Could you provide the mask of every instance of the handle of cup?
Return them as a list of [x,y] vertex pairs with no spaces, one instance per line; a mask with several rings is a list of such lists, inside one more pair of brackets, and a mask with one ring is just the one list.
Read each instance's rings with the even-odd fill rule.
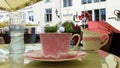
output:
[[107,37],[107,41],[106,39],[104,43],[102,43],[101,47],[108,43],[109,39],[109,38],[108,34],[103,34],[102,37],[104,36]]
[[78,37],[78,41],[77,41],[76,45],[72,45],[75,47],[71,48],[72,51],[77,49],[78,46],[80,42],[81,38],[79,34],[73,34],[72,36],[72,40],[76,35]]

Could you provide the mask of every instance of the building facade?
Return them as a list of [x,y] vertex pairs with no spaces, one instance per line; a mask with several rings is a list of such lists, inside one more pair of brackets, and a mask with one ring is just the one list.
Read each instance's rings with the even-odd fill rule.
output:
[[[82,14],[83,11],[87,11],[92,15],[92,19],[90,20],[94,21],[98,20],[99,21],[105,21],[107,22],[116,28],[120,30],[120,25],[119,27],[120,23],[118,22],[120,22],[117,18],[117,17],[114,13],[115,10],[120,10],[120,7],[119,0],[114,0],[116,1],[112,0],[44,0],[42,1],[41,1],[35,4],[22,9],[19,11],[23,11],[26,12],[26,21],[31,21],[36,22],[40,24],[41,32],[43,32],[44,27],[46,24],[55,25],[55,24],[60,22],[64,23],[66,21],[73,21],[74,23],[81,24],[82,22],[83,21],[79,20],[78,16]],[[28,8],[30,9],[27,9]]]
[[[117,18],[117,17],[114,13],[114,11],[118,9],[119,11],[120,9],[119,5],[120,7],[118,0],[117,1],[109,0],[43,0],[43,4],[42,2],[39,7],[40,7],[40,16],[42,17],[38,17],[41,19],[39,19],[41,23],[43,26],[47,24],[53,25],[59,22],[65,23],[63,22],[68,21],[72,21],[78,24],[81,24],[82,22],[83,21],[79,20],[78,16],[82,14],[83,11],[87,11],[92,15],[92,19],[90,20],[94,21],[98,20],[99,21],[105,21],[107,22],[116,28],[120,30],[120,26],[117,25],[120,25],[119,21],[120,23],[120,21],[116,20]],[[38,15],[37,13],[35,17],[39,16]],[[37,8],[36,11],[39,11]],[[45,14],[48,13],[48,15]],[[51,8],[51,12],[50,10]],[[57,9],[57,13],[56,11]]]

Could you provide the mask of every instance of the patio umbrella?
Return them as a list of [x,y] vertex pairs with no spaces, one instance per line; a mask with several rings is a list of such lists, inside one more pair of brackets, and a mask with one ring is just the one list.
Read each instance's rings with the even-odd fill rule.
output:
[[16,11],[17,10],[25,7],[38,2],[42,0],[0,0],[0,10],[11,11]]

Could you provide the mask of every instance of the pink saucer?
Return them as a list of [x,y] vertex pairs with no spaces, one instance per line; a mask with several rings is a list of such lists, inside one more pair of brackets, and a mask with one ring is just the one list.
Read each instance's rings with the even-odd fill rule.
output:
[[57,57],[49,56],[43,56],[45,55],[41,52],[43,51],[37,50],[33,50],[35,51],[30,51],[25,53],[25,57],[33,60],[44,61],[68,61],[72,60],[81,59],[86,56],[86,52],[80,51],[70,51],[70,52],[65,54],[61,54]]
[[106,57],[111,54],[102,50],[98,50],[98,54],[102,57]]

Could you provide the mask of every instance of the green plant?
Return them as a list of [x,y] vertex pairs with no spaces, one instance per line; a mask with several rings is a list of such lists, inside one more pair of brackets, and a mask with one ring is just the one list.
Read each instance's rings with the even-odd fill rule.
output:
[[71,33],[72,31],[73,33],[73,24],[74,26],[73,22],[69,21],[67,21],[63,23],[63,25],[65,28],[65,32]]
[[56,25],[52,26],[51,27],[48,23],[44,28],[44,30],[46,33],[50,33],[57,32],[58,28],[59,30],[59,24],[60,26],[61,22],[57,23]]
[[67,21],[65,22],[64,22],[62,26],[65,27],[65,32],[69,33],[73,33],[73,34],[77,33],[81,33],[81,29],[79,25],[76,24],[76,25],[71,21]]
[[44,28],[44,30],[46,33],[57,32],[58,28],[58,25],[52,26],[51,27],[48,23]]

